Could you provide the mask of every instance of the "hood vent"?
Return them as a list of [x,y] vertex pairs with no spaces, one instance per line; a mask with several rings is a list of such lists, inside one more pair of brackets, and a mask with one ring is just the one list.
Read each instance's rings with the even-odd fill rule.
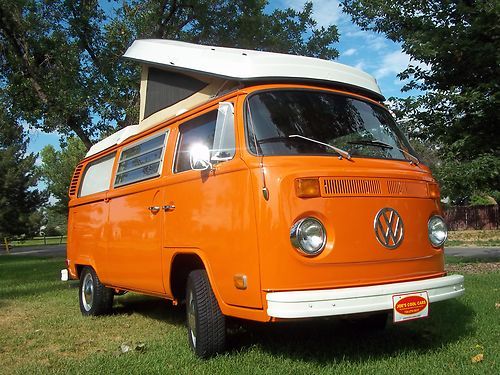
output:
[[374,195],[382,195],[380,180],[376,179],[344,178],[320,178],[320,184],[322,188],[322,196],[345,196]]
[[326,197],[351,196],[383,196],[428,198],[427,183],[422,181],[386,179],[368,178],[322,177],[320,181],[321,196]]

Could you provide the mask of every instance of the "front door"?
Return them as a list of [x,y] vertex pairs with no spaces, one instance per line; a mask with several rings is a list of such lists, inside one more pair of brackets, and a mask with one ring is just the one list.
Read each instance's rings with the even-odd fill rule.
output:
[[[171,207],[165,214],[164,246],[171,255],[178,253],[194,252],[202,255],[211,278],[212,286],[227,304],[256,308],[261,308],[259,264],[255,219],[251,187],[251,177],[247,166],[235,151],[234,142],[234,127],[232,119],[225,122],[221,116],[233,116],[232,105],[223,107],[221,102],[221,107],[215,107],[200,115],[196,115],[179,125],[177,148],[173,160],[172,175],[168,177],[165,189],[165,203]],[[194,146],[201,146],[211,149],[213,168],[208,170],[191,170],[189,155]],[[245,285],[235,286],[235,278],[240,280],[245,279]],[[225,133],[229,132],[232,137]]]

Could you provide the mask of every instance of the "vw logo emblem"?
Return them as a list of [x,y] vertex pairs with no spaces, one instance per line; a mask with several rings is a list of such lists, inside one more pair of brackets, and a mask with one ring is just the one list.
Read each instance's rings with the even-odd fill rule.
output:
[[404,235],[404,227],[402,219],[396,210],[387,207],[381,209],[377,214],[374,221],[374,230],[378,241],[385,247],[391,249],[397,248],[402,242]]

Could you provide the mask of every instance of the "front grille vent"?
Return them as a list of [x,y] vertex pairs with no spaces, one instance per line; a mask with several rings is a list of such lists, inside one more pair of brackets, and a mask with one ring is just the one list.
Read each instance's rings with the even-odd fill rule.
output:
[[357,177],[352,178],[342,177],[320,177],[321,196],[326,197],[351,196],[377,196],[400,197],[405,197],[428,198],[427,183],[424,181],[385,179]]
[[321,182],[322,188],[322,196],[361,196],[368,195],[370,196],[382,194],[380,180],[376,179],[342,178],[323,178]]

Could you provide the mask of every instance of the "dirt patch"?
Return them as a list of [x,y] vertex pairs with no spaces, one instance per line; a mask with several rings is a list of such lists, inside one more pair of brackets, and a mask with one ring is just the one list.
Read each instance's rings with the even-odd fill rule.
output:
[[500,246],[500,230],[465,230],[463,231],[449,231],[448,236],[448,244],[455,246],[459,245],[464,247],[471,246]]
[[448,272],[456,273],[460,273],[477,274],[495,272],[500,272],[500,262],[492,262],[488,263],[469,263],[447,264],[444,269]]

